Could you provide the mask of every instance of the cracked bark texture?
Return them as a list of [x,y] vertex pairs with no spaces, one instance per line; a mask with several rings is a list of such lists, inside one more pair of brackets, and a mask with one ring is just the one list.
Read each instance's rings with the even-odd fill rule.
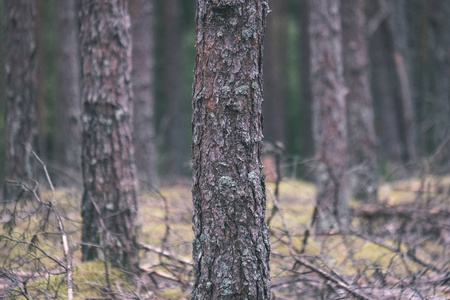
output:
[[129,3],[130,16],[132,23],[133,49],[132,59],[133,63],[132,79],[134,95],[134,142],[138,176],[143,185],[151,188],[157,186],[156,157],[156,141],[154,123],[154,75],[153,77],[154,63],[153,59],[154,53],[154,37],[153,28],[154,0],[134,0]]
[[341,4],[344,76],[348,92],[346,96],[348,135],[349,165],[351,172],[349,180],[353,195],[358,199],[368,202],[375,202],[377,198],[378,183],[377,168],[376,145],[376,138],[374,126],[374,120],[373,107],[369,82],[369,60],[367,50],[364,4],[364,0],[343,0]]
[[197,27],[196,44],[197,50],[193,89],[193,115],[192,119],[193,133],[193,187],[192,191],[194,208],[193,217],[195,236],[193,246],[195,284],[191,295],[193,299],[270,299],[269,247],[268,230],[265,220],[266,203],[264,179],[261,166],[263,81],[262,66],[263,40],[267,10],[267,0],[198,0],[197,4],[196,21]]
[[80,61],[78,39],[78,22],[76,4],[76,0],[56,1],[57,15],[57,33],[58,43],[56,44],[57,50],[57,79],[58,83],[56,89],[57,95],[58,125],[57,130],[58,158],[59,164],[66,169],[70,170],[77,179],[81,180],[81,109],[80,86]]
[[[113,265],[137,274],[138,268],[138,249],[135,226],[137,214],[136,189],[134,158],[134,151],[131,137],[133,116],[131,76],[131,49],[130,22],[127,10],[128,1],[118,0],[100,1],[82,0],[80,7],[80,38],[82,65],[82,90],[83,110],[82,121],[83,125],[82,168],[84,189],[82,201],[82,260],[87,261],[103,256]],[[96,247],[89,244],[101,245]]]
[[316,181],[317,191],[315,216],[316,228],[319,232],[338,228],[347,223],[348,214],[347,201],[347,180],[346,176],[347,164],[347,133],[345,96],[346,90],[344,86],[341,40],[340,0],[309,0],[310,16],[310,29],[309,34],[311,50],[311,79],[313,103],[313,131],[315,144],[317,164],[316,169]]
[[[35,1],[29,0],[7,0],[5,4],[5,48],[4,55],[6,84],[5,89],[5,145],[6,149],[5,172],[6,180],[27,182],[31,179],[35,179],[35,172],[32,162],[32,154],[29,148],[37,145],[37,100],[36,96],[37,82],[37,64],[36,55],[35,20],[36,7]],[[20,189],[17,185],[4,184],[4,198],[9,199],[17,197]]]

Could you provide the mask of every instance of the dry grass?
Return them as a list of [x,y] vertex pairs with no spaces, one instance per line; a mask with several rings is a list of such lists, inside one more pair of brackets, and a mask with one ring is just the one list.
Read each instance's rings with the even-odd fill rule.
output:
[[[424,180],[417,178],[384,184],[380,189],[380,206],[367,207],[356,201],[350,201],[356,215],[353,222],[354,230],[345,234],[311,235],[302,254],[304,239],[313,212],[315,190],[312,184],[296,180],[284,180],[280,186],[279,212],[274,217],[270,225],[272,254],[271,260],[272,290],[275,299],[320,299],[348,299],[348,290],[332,280],[338,278],[347,284],[349,288],[372,299],[450,299],[449,281],[450,233],[449,217],[441,213],[450,212],[449,188],[450,178],[429,177]],[[143,192],[139,194],[139,207],[140,241],[151,248],[141,251],[141,265],[144,272],[138,283],[130,284],[119,270],[109,270],[109,279],[105,275],[105,268],[102,262],[80,263],[80,190],[56,189],[57,208],[65,218],[64,222],[71,239],[74,253],[75,296],[79,298],[89,297],[93,299],[132,297],[146,299],[188,299],[192,281],[191,242],[193,238],[191,219],[192,205],[189,185],[178,185],[162,188],[157,192]],[[27,290],[33,299],[44,298],[44,289],[50,297],[57,292],[58,298],[65,299],[64,274],[51,275],[62,271],[56,264],[40,252],[41,250],[51,257],[62,257],[62,251],[56,229],[50,221],[45,231],[39,229],[44,210],[30,217],[23,213],[17,220],[11,235],[15,240],[31,241],[33,234],[22,234],[28,232],[38,232],[38,250],[25,243],[14,245],[14,240],[6,243],[7,227],[3,226],[1,253],[4,271],[9,270],[11,276],[20,272],[28,272]],[[3,275],[0,281],[0,297],[15,299],[13,291],[18,295],[23,287],[24,274],[15,285]],[[274,183],[267,183],[268,214],[272,211],[274,196]],[[0,219],[4,225],[11,221],[9,214],[3,213]],[[380,210],[381,206],[392,214],[388,215]],[[41,198],[45,199],[50,196],[44,193]],[[321,271],[332,278],[325,278]],[[25,205],[20,212],[28,210]],[[6,288],[11,288],[9,295]]]

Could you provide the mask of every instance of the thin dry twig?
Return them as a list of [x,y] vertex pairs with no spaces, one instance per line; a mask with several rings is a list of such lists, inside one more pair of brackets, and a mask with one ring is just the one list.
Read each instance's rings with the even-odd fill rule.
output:
[[[34,156],[42,166],[48,183],[50,187],[51,191],[51,201],[47,204],[50,210],[52,210],[57,220],[59,230],[61,234],[62,242],[64,251],[64,255],[66,263],[65,267],[67,276],[67,284],[68,300],[73,300],[73,260],[72,255],[68,241],[67,234],[64,227],[61,216],[58,211],[55,205],[56,201],[55,196],[55,190],[50,177],[46,166],[36,153],[30,147],[29,149]],[[36,198],[39,198],[34,189],[33,192]]]

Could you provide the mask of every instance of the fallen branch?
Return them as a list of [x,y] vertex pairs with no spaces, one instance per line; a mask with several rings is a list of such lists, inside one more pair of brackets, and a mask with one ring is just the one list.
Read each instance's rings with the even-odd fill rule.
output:
[[298,264],[303,266],[307,268],[321,276],[323,278],[332,282],[349,293],[350,294],[358,299],[363,300],[373,300],[373,299],[361,293],[360,293],[350,286],[341,280],[336,278],[336,277],[322,269],[313,265],[302,258],[298,256],[294,256],[295,260]]
[[154,246],[150,244],[144,243],[140,243],[140,247],[145,250],[156,253],[157,254],[173,260],[185,265],[193,266],[193,262],[177,257],[174,255],[165,250],[162,250],[161,248]]

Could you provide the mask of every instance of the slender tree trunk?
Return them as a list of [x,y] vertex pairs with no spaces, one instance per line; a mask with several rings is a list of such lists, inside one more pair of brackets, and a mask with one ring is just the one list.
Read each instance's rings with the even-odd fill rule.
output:
[[364,0],[343,0],[341,9],[343,38],[342,36],[344,69],[344,76],[348,90],[346,98],[348,134],[349,166],[351,170],[350,181],[352,192],[355,197],[367,202],[376,202],[378,185],[376,147],[376,139],[374,127],[374,120],[373,107],[369,82],[369,62],[367,48],[364,6]]
[[77,15],[76,0],[66,0],[62,1],[56,1],[57,7],[57,12],[56,16],[57,20],[57,79],[58,83],[56,88],[57,110],[58,114],[57,141],[59,157],[57,158],[60,165],[71,171],[71,175],[78,179],[81,179],[81,109],[80,86],[80,62],[78,38],[78,20]]
[[44,21],[44,13],[45,9],[43,0],[35,0],[37,8],[35,16],[36,27],[35,31],[37,50],[36,49],[37,63],[37,87],[36,92],[37,114],[37,142],[36,147],[40,155],[45,158],[47,157],[46,140],[46,101],[45,96],[46,74],[45,51],[45,39],[44,34],[45,30]]
[[165,28],[164,41],[164,88],[167,118],[167,139],[165,145],[165,172],[168,177],[183,175],[188,175],[189,151],[188,131],[186,129],[188,126],[188,114],[189,108],[187,99],[184,97],[183,72],[182,29],[180,25],[181,15],[180,0],[163,0],[163,6],[164,28]]
[[380,150],[385,158],[391,162],[398,164],[402,162],[402,157],[403,147],[401,141],[399,127],[400,129],[398,114],[397,99],[395,86],[397,81],[395,73],[394,63],[391,53],[393,52],[391,39],[386,22],[383,22],[370,38],[369,43],[369,51],[371,62],[372,79],[375,110],[375,115],[377,119],[376,123],[378,127],[380,139]]
[[266,15],[268,8],[266,0],[251,0],[243,2],[232,1],[198,0],[196,17],[197,29],[196,43],[197,50],[193,89],[193,177],[194,229],[195,237],[193,247],[195,281],[191,299],[270,299],[269,255],[270,251],[267,226],[265,220],[265,188],[261,164],[263,80],[262,67],[263,40]]
[[448,47],[450,44],[450,36],[449,32],[450,20],[450,3],[447,1],[434,1],[433,6],[433,14],[432,19],[434,38],[434,42],[433,46],[435,61],[435,92],[436,96],[435,107],[435,127],[434,131],[436,146],[449,139],[450,121],[450,51]]
[[[5,5],[5,48],[4,55],[6,84],[5,88],[6,120],[5,124],[6,150],[5,178],[9,181],[22,181],[26,183],[31,179],[36,179],[30,148],[36,146],[37,140],[37,109],[36,100],[37,70],[35,28],[35,2],[31,0],[6,0]],[[5,200],[18,196],[18,190],[17,185],[11,185],[7,183],[4,189]]]
[[340,0],[309,0],[310,14],[311,75],[312,94],[313,100],[314,136],[317,162],[316,179],[317,190],[315,219],[317,231],[325,231],[337,228],[347,224],[348,214],[346,189],[347,185],[346,173],[347,167],[347,133],[345,96],[346,90],[344,86],[341,40],[341,22],[339,10],[340,6]]
[[394,54],[393,52],[396,74],[397,72],[399,87],[399,92],[402,108],[402,114],[403,140],[405,144],[406,155],[409,162],[417,159],[417,131],[414,100],[412,95],[411,78],[410,53],[407,41],[408,26],[406,16],[405,8],[406,4],[405,0],[396,0],[394,1],[387,1],[390,8],[390,13],[388,20],[389,29],[392,35],[394,48]]
[[133,46],[133,67],[132,78],[134,93],[134,144],[136,151],[136,156],[137,168],[139,180],[143,182],[145,186],[157,186],[156,157],[156,146],[154,122],[154,63],[153,59],[154,53],[154,36],[153,32],[154,4],[154,0],[134,0],[130,2],[130,12],[132,24]]
[[267,29],[264,47],[265,51],[264,55],[265,59],[264,70],[264,99],[263,108],[265,112],[264,119],[264,138],[273,143],[279,142],[286,143],[286,83],[287,79],[286,60],[286,32],[287,28],[286,19],[286,0],[277,0],[271,2],[271,12],[268,16]]
[[[100,256],[99,252],[103,250],[104,257],[114,266],[120,267],[134,273],[138,273],[138,249],[135,226],[137,214],[134,150],[131,137],[132,133],[133,116],[131,74],[131,48],[130,22],[127,10],[128,1],[119,0],[99,1],[82,0],[80,7],[80,47],[82,63],[82,73],[83,129],[82,162],[84,189],[82,201],[82,260],[91,260]],[[100,248],[91,245],[99,245]]]
[[300,71],[302,84],[301,95],[301,114],[300,118],[302,147],[301,148],[301,153],[303,157],[312,157],[314,153],[313,129],[312,110],[313,103],[311,93],[311,87],[309,83],[310,77],[310,52],[309,29],[309,6],[308,1],[302,0],[300,6],[300,39],[301,43],[300,48],[300,56],[301,61],[300,65],[301,69]]
[[435,63],[434,68],[435,72],[434,79],[434,87],[435,97],[434,105],[435,109],[434,116],[434,137],[436,146],[442,148],[439,160],[441,171],[448,172],[450,168],[450,79],[450,35],[449,31],[450,25],[450,2],[446,1],[438,1],[436,0],[432,2],[432,21],[434,37],[434,42],[432,45]]
[[408,0],[406,4],[408,31],[408,41],[410,57],[411,73],[411,86],[413,91],[415,106],[417,131],[417,151],[419,156],[429,154],[432,147],[432,132],[431,128],[433,117],[432,109],[430,104],[433,99],[430,92],[432,67],[430,63],[432,58],[430,50],[430,24],[429,22],[431,1],[427,0]]

